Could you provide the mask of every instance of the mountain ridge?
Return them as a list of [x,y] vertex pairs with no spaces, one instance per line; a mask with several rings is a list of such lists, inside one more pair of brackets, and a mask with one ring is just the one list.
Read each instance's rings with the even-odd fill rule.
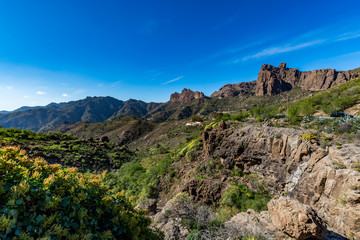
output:
[[347,71],[337,71],[334,69],[326,69],[303,72],[293,68],[287,68],[285,63],[281,63],[278,68],[267,64],[263,64],[260,70],[256,81],[227,84],[207,97],[203,92],[195,91],[184,88],[181,93],[176,92],[171,95],[169,101],[164,103],[157,103],[153,102],[147,103],[140,100],[131,99],[124,101],[111,97],[89,97],[76,101],[57,103],[51,103],[42,107],[22,107],[16,110],[8,112],[4,111],[0,112],[0,125],[6,128],[13,127],[45,132],[65,122],[77,122],[82,121],[94,123],[107,121],[127,116],[133,116],[159,122],[173,119],[175,120],[184,119],[196,114],[205,115],[219,111],[238,111],[245,100],[253,96],[277,95],[281,93],[289,91],[296,87],[301,87],[304,91],[308,90],[315,91],[324,90],[354,78],[360,76],[359,68]]

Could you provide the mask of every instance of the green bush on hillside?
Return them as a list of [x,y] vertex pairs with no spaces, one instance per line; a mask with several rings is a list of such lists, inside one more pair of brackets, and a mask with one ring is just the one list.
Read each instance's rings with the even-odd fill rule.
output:
[[101,175],[90,174],[86,176],[78,172],[76,168],[70,168],[64,169],[58,164],[51,165],[41,158],[29,159],[25,152],[16,147],[0,148],[0,238],[5,240],[10,239],[129,239],[155,239],[159,238],[148,228],[151,220],[146,217],[144,212],[138,212],[134,210],[130,202],[120,193],[112,192],[103,181],[105,173]]
[[232,184],[222,197],[221,202],[224,205],[230,207],[234,207],[240,211],[245,213],[248,209],[252,209],[258,212],[267,210],[267,203],[270,201],[271,197],[261,185],[258,190],[259,191],[254,191],[247,188],[242,184]]

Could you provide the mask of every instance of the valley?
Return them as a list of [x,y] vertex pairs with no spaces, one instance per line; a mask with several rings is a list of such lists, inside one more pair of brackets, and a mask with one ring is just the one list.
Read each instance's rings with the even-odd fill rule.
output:
[[[101,200],[102,208],[91,213],[94,219],[100,219],[103,211],[114,220],[113,209],[119,209],[120,221],[127,222],[124,212],[128,212],[133,225],[126,226],[141,239],[360,239],[360,76],[358,70],[338,72],[332,69],[300,72],[281,63],[279,68],[264,64],[261,68],[257,81],[226,85],[208,97],[201,92],[185,89],[180,93],[173,93],[167,103],[147,103],[137,100],[122,101],[109,97],[91,97],[74,102],[55,104],[0,114],[1,176],[1,189],[10,189],[8,182],[19,188],[27,181],[41,185],[53,174],[65,186],[71,186],[70,179],[76,176],[80,183],[79,189],[90,189],[93,183],[96,198],[103,199],[108,195],[111,201]],[[35,208],[36,202],[26,198],[36,197],[31,191],[10,195],[8,190],[0,190],[0,199],[8,200],[2,208],[4,225],[9,226],[9,233],[0,236],[5,239],[17,236],[16,231],[26,232],[24,227],[19,230],[11,228],[11,219],[17,217],[19,212]],[[63,215],[73,219],[74,227],[58,219],[57,224],[72,234],[78,234],[77,227],[82,224],[86,230],[85,222],[64,204],[67,199],[66,194],[50,184],[51,189],[42,193],[48,200],[62,195],[49,209],[61,209]],[[77,199],[77,194],[87,194],[82,190],[75,190],[79,193],[71,192],[71,205],[80,208],[91,200],[85,197]],[[34,233],[41,228],[51,236],[55,236],[54,223],[40,226],[36,220],[36,230],[26,230]],[[41,180],[32,181],[30,176],[36,175],[30,165],[41,166],[37,171],[43,173]],[[353,118],[330,118],[330,113],[343,112],[351,114]],[[50,219],[51,214],[36,209],[33,219],[42,216]],[[102,234],[118,234],[109,224],[109,229],[102,229]],[[188,121],[203,122],[198,126],[185,126]],[[29,208],[20,209],[21,204],[14,204],[21,200]],[[98,234],[99,230],[93,229],[88,234]],[[122,203],[124,207],[112,205],[110,203]],[[131,239],[124,229],[125,239]],[[71,172],[74,167],[78,169],[71,176]],[[10,162],[14,172],[10,174]],[[24,170],[16,172],[16,166]],[[144,229],[135,228],[136,223]],[[29,164],[23,159],[31,159]]]

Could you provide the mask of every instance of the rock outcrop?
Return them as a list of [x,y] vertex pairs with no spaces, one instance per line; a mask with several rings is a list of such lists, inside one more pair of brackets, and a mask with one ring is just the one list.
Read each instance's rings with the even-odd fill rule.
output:
[[234,84],[229,84],[225,85],[218,90],[220,91],[216,91],[209,97],[214,98],[219,98],[219,99],[227,97],[234,97],[240,95],[253,95],[253,91],[256,85],[256,81],[252,81],[250,82],[245,82]]
[[192,101],[194,99],[200,99],[205,97],[204,93],[196,91],[195,92],[189,89],[184,88],[181,93],[174,92],[176,93],[171,94],[170,98],[170,102],[176,103],[177,102],[184,103]]
[[284,197],[280,197],[279,199],[275,199],[271,200],[268,204],[268,211],[272,222],[277,228],[277,229],[294,238],[299,240],[312,239],[321,239],[326,232],[326,226],[320,217],[318,217],[316,212],[310,206],[302,204],[296,200],[292,200]]
[[331,228],[336,230],[341,234],[350,238],[356,239],[360,239],[360,173],[355,166],[359,165],[360,161],[360,148],[352,145],[343,145],[341,149],[334,147],[330,147],[326,155],[319,152],[311,157],[307,165],[293,190],[289,192],[289,196],[296,199],[305,204],[312,206],[318,213],[321,218],[325,219]]
[[258,74],[258,78],[256,83],[256,87],[255,94],[259,96],[268,95],[275,95],[284,92],[288,91],[295,87],[300,87],[304,90],[317,91],[321,90],[325,90],[336,85],[343,83],[352,79],[360,76],[359,72],[353,71],[337,71],[334,69],[326,69],[302,72],[297,69],[291,68],[287,68],[285,63],[281,63],[278,68],[267,64],[263,64]]
[[[225,169],[231,169],[236,166],[242,173],[257,176],[273,195],[287,195],[290,199],[297,200],[301,203],[309,206],[316,211],[317,215],[328,224],[328,236],[336,235],[340,240],[342,235],[353,239],[360,239],[360,173],[358,167],[360,163],[360,147],[353,145],[343,145],[341,149],[334,147],[321,148],[316,141],[309,141],[301,138],[302,131],[289,128],[261,127],[249,126],[242,128],[229,127],[225,130],[215,128],[204,132],[202,136],[203,146],[203,159],[219,159],[223,165]],[[251,187],[251,183],[245,178],[241,180]]]

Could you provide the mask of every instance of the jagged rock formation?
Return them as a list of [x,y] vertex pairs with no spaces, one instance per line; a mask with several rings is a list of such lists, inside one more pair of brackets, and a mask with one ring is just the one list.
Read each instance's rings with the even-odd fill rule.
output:
[[256,88],[255,93],[257,96],[270,95],[274,95],[278,94],[282,92],[288,91],[295,87],[300,87],[304,90],[309,90],[314,91],[325,90],[333,86],[343,83],[352,79],[360,76],[359,72],[353,71],[337,71],[334,69],[326,69],[303,72],[301,72],[297,69],[291,68],[287,68],[285,63],[281,63],[278,68],[267,64],[263,64],[258,74],[258,78],[256,84]]
[[196,91],[195,92],[189,89],[184,88],[180,94],[176,92],[172,94],[171,94],[170,98],[170,102],[174,103],[179,102],[184,103],[192,101],[194,99],[200,99],[205,97],[204,93]]
[[218,90],[220,91],[216,91],[209,97],[214,98],[221,98],[219,99],[226,97],[234,97],[240,95],[246,95],[253,94],[253,90],[256,85],[256,81],[253,81],[249,82],[245,82],[234,84],[229,84],[225,85]]

